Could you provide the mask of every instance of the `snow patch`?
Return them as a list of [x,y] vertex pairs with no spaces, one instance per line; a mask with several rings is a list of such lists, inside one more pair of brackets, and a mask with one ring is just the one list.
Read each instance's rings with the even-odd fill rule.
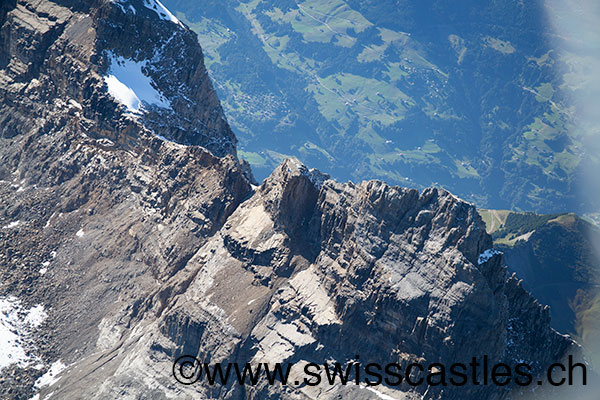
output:
[[55,215],[55,213],[53,213],[47,221],[44,227],[44,229],[48,228],[50,225],[52,219]]
[[108,75],[110,76],[104,78],[108,88],[109,93],[120,103],[126,106],[128,110],[133,111],[138,111],[140,104],[140,100],[136,95],[134,91],[121,82],[119,81],[117,77],[113,75]]
[[478,260],[478,264],[481,265],[485,263],[491,259],[494,255],[498,254],[502,254],[503,253],[495,249],[487,249],[479,255]]
[[327,174],[323,173],[316,169],[315,168],[309,169],[307,167],[294,157],[289,159],[290,161],[301,174],[307,177],[314,186],[319,190],[320,190],[324,182],[331,177]]
[[81,110],[83,109],[82,105],[78,102],[72,99],[70,99],[68,103],[69,103],[70,106],[78,109]]
[[399,400],[396,398],[381,392],[370,386],[359,384],[360,385],[356,385],[361,389],[365,389],[370,391],[376,395],[379,399],[388,400]]
[[364,388],[374,393],[375,395],[381,399],[386,400],[396,400],[395,398],[378,391],[372,387],[368,386],[364,386],[366,387]]
[[323,185],[324,182],[330,178],[328,174],[321,173],[320,171],[314,168],[313,168],[308,171],[308,177],[309,179],[318,190],[320,190]]
[[[123,3],[127,1],[125,0],[110,0],[111,2],[112,3],[118,6],[124,14],[127,14],[127,10],[125,9],[121,3]],[[129,5],[128,8],[135,16],[136,13],[136,9],[132,6],[134,5]]]
[[184,27],[179,20],[158,0],[144,0],[144,6],[154,11],[158,14],[161,19],[170,21],[182,27]]
[[44,305],[36,305],[29,310],[24,320],[26,324],[35,328],[41,325],[41,324],[48,316],[44,309]]
[[45,267],[43,268],[42,268],[38,271],[40,275],[44,275],[48,270],[49,269]]
[[109,139],[107,138],[99,138],[101,139],[96,139],[96,143],[100,145],[110,147],[114,147],[115,143]]
[[36,388],[40,388],[44,386],[49,386],[57,382],[59,378],[57,377],[67,366],[59,360],[52,364],[50,368],[46,373],[36,380],[35,385]]
[[38,326],[48,317],[42,305],[37,305],[28,310],[23,310],[20,300],[15,297],[0,297],[0,370],[14,364],[25,366],[35,361],[38,361],[37,357],[31,356],[27,354],[26,347],[31,347],[30,339],[31,331]]
[[12,364],[25,362],[28,358],[21,344],[21,339],[17,328],[21,325],[18,316],[18,306],[20,305],[15,298],[10,298],[6,299],[0,298],[0,371],[4,368]]
[[183,148],[188,147],[168,139],[165,137],[158,134],[154,133],[154,137],[155,136],[162,141],[170,144],[174,146],[179,148]]
[[104,77],[109,93],[120,103],[126,106],[129,111],[135,114],[140,114],[143,110],[143,105],[155,105],[164,108],[170,108],[170,104],[166,98],[160,94],[158,90],[152,85],[152,79],[142,72],[146,62],[139,62],[117,56],[109,52],[110,67],[108,72],[108,76]]
[[121,0],[110,0],[110,2],[114,4],[120,8],[123,13],[126,13],[126,11],[124,7],[120,4]]
[[2,229],[10,229],[18,227],[21,223],[21,221],[14,221],[5,226],[4,225]]

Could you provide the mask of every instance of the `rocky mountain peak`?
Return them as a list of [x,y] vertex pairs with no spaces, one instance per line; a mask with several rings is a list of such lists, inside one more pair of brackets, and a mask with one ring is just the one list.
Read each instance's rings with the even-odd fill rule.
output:
[[[204,65],[202,52],[195,35],[190,31],[157,0],[123,0],[108,2],[100,12],[105,14],[98,21],[99,42],[102,49],[101,53],[107,63],[104,79],[110,92],[115,91],[120,96],[119,82],[131,87],[139,99],[138,103],[124,100],[129,111],[134,114],[141,112],[144,125],[158,135],[182,144],[201,145],[219,156],[235,153],[236,139],[226,121],[221,107]],[[129,40],[122,40],[124,34]]]
[[295,158],[291,158],[284,161],[258,189],[265,204],[265,208],[273,217],[282,228],[290,232],[295,232],[303,237],[302,242],[310,241],[306,235],[309,230],[309,225],[316,209],[318,195],[323,185],[329,176],[315,169],[309,169]]
[[[60,107],[65,104],[79,110],[87,123],[91,120],[102,126],[109,120],[112,126],[120,124],[123,135],[135,138],[143,130],[152,135],[181,144],[201,145],[217,156],[235,153],[236,140],[223,115],[221,107],[203,63],[202,52],[194,34],[185,28],[160,2],[144,0],[106,1],[88,4],[87,11],[64,7],[61,2],[16,2],[13,9],[6,14],[1,33],[5,44],[12,40],[10,47],[5,46],[1,49],[0,58],[5,64],[3,78],[9,90],[5,95],[5,101],[25,97]],[[27,115],[3,115],[2,136],[11,138],[24,125],[31,129]],[[85,134],[96,139],[105,138],[111,129],[99,132],[90,130],[83,124]],[[125,142],[129,140],[112,135],[107,139]]]

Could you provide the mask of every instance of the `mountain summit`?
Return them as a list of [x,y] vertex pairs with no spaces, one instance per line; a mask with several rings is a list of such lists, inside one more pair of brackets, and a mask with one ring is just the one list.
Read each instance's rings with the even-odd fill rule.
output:
[[[72,112],[79,113],[83,131],[89,138],[127,142],[128,135],[137,136],[134,132],[140,125],[156,135],[181,144],[201,145],[216,155],[235,154],[236,140],[223,116],[222,110],[204,66],[202,53],[193,34],[188,30],[156,0],[139,2],[65,2],[65,7],[53,3],[39,2],[13,3],[14,10],[7,14],[11,1],[3,6],[6,21],[2,27],[3,47],[0,56],[0,65],[3,69],[4,105],[16,100],[13,96],[27,97],[33,107],[43,105],[47,113],[52,114],[53,108],[73,108]],[[10,138],[24,131],[40,128],[31,125],[30,112],[7,113],[9,108],[2,113],[1,137]],[[109,121],[118,124],[121,136],[91,129],[84,125],[94,122],[104,125]]]

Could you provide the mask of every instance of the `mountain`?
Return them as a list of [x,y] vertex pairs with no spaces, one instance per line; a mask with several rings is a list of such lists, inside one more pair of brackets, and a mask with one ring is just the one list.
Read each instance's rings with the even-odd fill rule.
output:
[[[419,191],[376,181],[340,183],[290,157],[257,187],[248,166],[236,157],[236,142],[206,71],[196,36],[157,0],[8,0],[0,5],[0,349],[0,397],[10,399],[217,398],[221,399],[308,398],[508,399],[556,393],[544,378],[547,366],[571,356],[581,362],[581,348],[572,338],[560,334],[550,327],[550,312],[507,273],[502,254],[496,250],[475,207],[440,188]],[[522,389],[513,382],[504,387],[493,385],[441,386],[379,385],[376,389],[359,385],[306,385],[295,371],[300,385],[266,384],[181,384],[172,376],[175,359],[187,354],[207,362],[316,362],[356,362],[358,358],[407,367],[412,362],[449,364],[488,356],[490,362],[529,363],[538,385]]]
[[301,1],[165,0],[165,4],[197,33],[200,44],[204,47],[207,65],[229,120],[240,141],[240,156],[250,162],[259,179],[266,177],[286,156],[294,156],[343,180],[381,179],[395,184],[422,189],[431,185],[445,188],[482,207],[547,212],[597,212],[597,195],[585,200],[578,193],[585,186],[592,191],[583,174],[598,170],[597,120],[589,121],[599,85],[592,72],[600,65],[598,41],[594,30],[576,35],[559,27],[563,24],[586,26],[585,5],[571,0],[564,5],[553,1],[464,1],[458,4],[435,0],[413,2],[401,0],[358,1],[354,0]]
[[542,215],[531,213],[519,213],[497,210],[479,210],[486,224],[487,230],[494,239],[494,246],[503,251],[508,268],[523,280],[523,286],[529,291],[543,304],[550,306],[552,326],[559,331],[576,335],[584,346],[589,358],[596,365],[600,365],[599,350],[597,346],[600,330],[598,323],[598,313],[600,302],[600,280],[597,269],[597,260],[600,243],[600,231],[598,227],[572,214]]

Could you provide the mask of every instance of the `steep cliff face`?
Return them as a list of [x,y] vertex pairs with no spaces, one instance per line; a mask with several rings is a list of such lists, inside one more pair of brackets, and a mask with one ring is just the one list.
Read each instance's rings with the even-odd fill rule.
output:
[[251,185],[251,175],[235,156],[235,142],[204,69],[201,53],[192,34],[155,1],[11,1],[0,6],[0,159],[0,299],[36,312],[37,322],[24,318],[17,343],[24,353],[23,359],[0,366],[0,398],[27,398],[37,392],[40,398],[230,398],[370,398],[387,395],[400,398],[451,399],[507,398],[512,392],[495,386],[444,387],[378,387],[376,392],[354,385],[342,386],[224,385],[181,385],[171,376],[173,360],[184,353],[212,362],[345,362],[356,357],[382,363],[439,362],[450,363],[487,355],[494,361],[529,361],[538,374],[549,364],[578,351],[576,343],[549,328],[549,314],[507,272],[501,255],[491,250],[492,243],[475,208],[440,189],[419,191],[390,186],[378,181],[340,184],[290,158],[258,187]]
[[598,349],[600,328],[598,314],[598,301],[600,297],[600,278],[597,273],[598,257],[598,245],[600,241],[600,228],[573,214],[544,215],[494,210],[479,210],[486,223],[487,230],[492,236],[497,247],[503,251],[508,268],[522,278],[524,287],[529,291],[542,303],[551,306],[552,326],[560,332],[576,334],[584,348],[588,359],[595,365],[600,365],[600,361]]
[[[3,17],[0,62],[2,69],[2,101],[5,106],[0,116],[2,137],[9,138],[41,127],[32,126],[31,113],[53,115],[61,108],[72,107],[80,112],[79,123],[96,124],[98,131],[82,126],[84,133],[94,139],[106,138],[127,143],[127,136],[136,138],[140,124],[157,135],[182,144],[202,145],[216,155],[235,154],[235,138],[223,116],[222,110],[203,63],[202,53],[193,34],[154,1],[134,1],[130,3],[115,1],[77,2],[78,8],[72,9],[61,6],[61,2],[30,1],[14,3],[14,8]],[[121,126],[116,135],[114,126]]]

